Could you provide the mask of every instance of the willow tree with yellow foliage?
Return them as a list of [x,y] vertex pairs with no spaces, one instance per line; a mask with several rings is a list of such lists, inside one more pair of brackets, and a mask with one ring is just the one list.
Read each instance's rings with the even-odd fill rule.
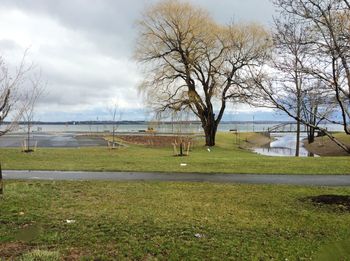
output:
[[255,24],[238,24],[222,25],[217,23],[205,9],[186,2],[174,1],[163,1],[149,7],[143,14],[142,18],[138,23],[139,30],[135,58],[145,67],[144,79],[140,87],[145,96],[147,105],[157,113],[178,112],[185,110],[190,110],[200,119],[206,138],[206,146],[215,146],[215,138],[218,126],[222,118],[228,102],[244,103],[252,94],[251,83],[252,76],[250,72],[252,67],[260,67],[267,57],[270,44],[269,36],[262,26]]

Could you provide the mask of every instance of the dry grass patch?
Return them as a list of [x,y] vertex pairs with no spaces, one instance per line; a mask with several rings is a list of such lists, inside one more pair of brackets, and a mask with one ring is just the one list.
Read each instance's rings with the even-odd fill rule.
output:
[[190,142],[194,142],[197,140],[192,136],[171,136],[149,135],[118,135],[117,138],[125,142],[130,144],[141,145],[145,145],[155,147],[167,147],[172,146],[172,144],[176,142],[178,144],[182,141],[186,143]]
[[[324,156],[350,156],[350,155],[341,148],[326,136],[322,136],[324,137],[316,137],[314,143],[310,144],[308,144],[305,140],[304,145],[307,150],[317,155]],[[334,136],[341,141],[350,148],[350,135],[346,135],[345,133],[336,133]]]

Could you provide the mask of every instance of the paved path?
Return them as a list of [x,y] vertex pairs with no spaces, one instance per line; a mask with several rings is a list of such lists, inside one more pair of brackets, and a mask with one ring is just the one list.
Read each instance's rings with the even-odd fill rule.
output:
[[189,173],[149,173],[127,172],[89,172],[67,171],[3,171],[4,179],[46,180],[103,180],[126,181],[173,181],[198,182],[238,183],[263,184],[280,184],[303,185],[326,186],[350,186],[350,175],[282,175],[230,174],[211,174]]

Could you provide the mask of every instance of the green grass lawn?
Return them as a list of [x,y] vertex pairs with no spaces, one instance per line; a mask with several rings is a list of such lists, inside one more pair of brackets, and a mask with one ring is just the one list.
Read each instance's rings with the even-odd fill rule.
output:
[[[182,172],[225,173],[245,173],[268,174],[350,174],[350,157],[294,158],[296,157],[271,157],[258,155],[243,149],[234,143],[234,136],[231,134],[219,133],[217,137],[217,145],[208,152],[206,147],[198,145],[195,147],[188,157],[174,157],[173,152],[171,147],[159,148],[152,148],[144,146],[131,145],[127,147],[115,150],[109,150],[103,147],[87,148],[69,148],[65,149],[57,148],[39,148],[36,152],[27,154],[21,152],[19,148],[0,148],[0,157],[3,169],[15,169],[20,170],[24,169],[37,170],[80,170],[103,171],[131,171]],[[252,134],[247,133],[241,136],[242,140],[240,146],[247,146],[246,140],[253,139]],[[187,163],[187,167],[181,167],[180,163]]]
[[[0,200],[0,258],[12,260],[24,256],[23,260],[54,260],[61,258],[96,260],[221,260],[310,260],[350,260],[350,211],[340,206],[313,205],[306,197],[327,194],[350,195],[350,188],[335,188],[259,185],[244,185],[197,183],[119,182],[90,182],[6,181],[5,194]],[[43,259],[31,259],[30,257],[42,255]]]

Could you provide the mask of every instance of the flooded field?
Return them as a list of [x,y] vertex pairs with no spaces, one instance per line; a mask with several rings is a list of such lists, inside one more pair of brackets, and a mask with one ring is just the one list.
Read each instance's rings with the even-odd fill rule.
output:
[[[180,133],[178,132],[187,133],[198,133],[203,132],[200,122],[186,122],[182,123],[176,122],[173,123],[169,122],[162,122],[158,123],[150,122],[148,123],[142,123],[136,124],[132,123],[124,124],[116,124],[115,128],[117,132],[136,132],[145,131],[150,128],[159,133]],[[112,132],[113,128],[113,124],[35,124],[31,127],[33,132],[83,132],[87,133],[106,132]],[[268,122],[270,123],[255,121],[257,122],[248,122],[221,122],[218,127],[218,131],[222,131],[224,132],[232,130],[236,130],[239,132],[263,132],[275,127],[283,122]],[[341,131],[343,130],[341,125],[329,124],[325,124],[321,126],[331,131]],[[20,125],[18,129],[13,132],[18,133],[26,132],[26,125]],[[293,125],[293,130],[296,128]]]
[[[31,142],[31,146],[44,147],[75,147],[98,146],[107,146],[107,142],[102,137],[93,137],[97,134],[111,134],[113,129],[113,124],[56,124],[43,124],[41,125],[33,125],[30,136]],[[180,135],[192,133],[193,134],[203,134],[203,131],[199,123],[194,122],[186,123],[130,124],[121,124],[117,126],[116,135],[133,135],[146,134],[147,129],[151,129],[158,135]],[[274,140],[267,146],[260,148],[255,148],[254,151],[260,154],[272,156],[295,156],[296,137],[295,133],[277,133],[271,134]],[[264,132],[273,127],[278,123],[248,122],[222,122],[218,128],[218,132],[227,132],[231,131],[240,132]],[[24,126],[20,126],[16,131],[0,137],[0,147],[21,147],[26,139],[26,130]],[[328,130],[335,131],[341,130],[341,126],[330,124],[325,126]],[[300,152],[300,156],[316,156],[310,155],[301,142]],[[304,132],[301,136],[301,141],[307,136]]]
[[[278,133],[274,134],[271,134],[271,138],[273,138],[273,141],[268,145],[264,147],[260,148],[255,148],[254,151],[259,154],[271,156],[295,156],[296,148],[296,134],[294,133]],[[308,156],[312,156],[313,157],[318,155],[310,154],[303,146],[303,139],[307,138],[306,137],[306,134],[302,133],[300,139],[300,147],[299,156],[308,157]]]
[[[167,122],[165,123],[157,123],[149,122],[151,123],[137,124],[116,124],[115,127],[117,132],[126,133],[135,133],[145,131],[149,129],[153,129],[158,133],[201,133],[203,130],[200,123],[196,122],[172,123]],[[33,125],[32,130],[34,132],[77,132],[94,133],[99,132],[104,133],[113,131],[113,124],[42,124],[38,125]],[[224,122],[218,126],[218,131],[226,131],[235,130],[242,132],[265,131],[279,123],[247,122],[240,122],[236,123]],[[26,132],[26,126],[21,125],[15,132],[20,133]]]
[[[30,138],[30,146],[35,147],[77,147],[100,146],[107,146],[107,141],[100,137],[77,135],[73,133],[38,133],[34,135],[32,134]],[[22,147],[27,138],[27,136],[23,134],[11,134],[0,137],[0,147]]]

